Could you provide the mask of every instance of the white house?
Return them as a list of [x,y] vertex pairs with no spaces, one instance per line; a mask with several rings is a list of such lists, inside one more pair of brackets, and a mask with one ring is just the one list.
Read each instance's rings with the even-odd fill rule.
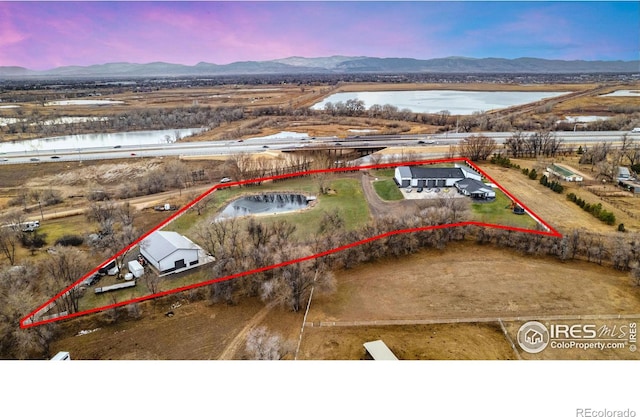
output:
[[156,231],[143,240],[140,244],[140,253],[146,260],[162,274],[178,272],[197,266],[199,264],[200,254],[204,252],[198,245],[179,233],[167,231]]
[[441,187],[453,187],[455,183],[466,178],[470,178],[475,180],[480,181],[482,177],[478,172],[466,166],[456,164],[456,167],[414,167],[400,166],[395,169],[394,179],[399,187],[424,187],[428,188]]
[[461,193],[467,196],[471,197],[475,199],[486,199],[495,198],[496,194],[492,187],[480,181],[471,178],[467,178],[457,182],[455,186]]

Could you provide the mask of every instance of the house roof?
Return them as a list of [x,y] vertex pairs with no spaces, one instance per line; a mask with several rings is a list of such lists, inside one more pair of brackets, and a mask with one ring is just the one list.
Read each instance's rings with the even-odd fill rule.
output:
[[195,250],[200,249],[197,245],[179,233],[168,231],[157,231],[150,235],[141,242],[141,247],[147,255],[151,256],[154,260],[159,261],[165,258],[174,252],[180,249]]
[[480,181],[471,178],[467,178],[462,180],[455,183],[455,186],[460,189],[465,190],[470,194],[494,192],[492,188],[486,184]]
[[426,168],[422,167],[410,167],[411,173],[413,178],[427,179],[430,178],[434,179],[453,178],[465,178],[464,174],[460,168],[434,167],[430,167]]

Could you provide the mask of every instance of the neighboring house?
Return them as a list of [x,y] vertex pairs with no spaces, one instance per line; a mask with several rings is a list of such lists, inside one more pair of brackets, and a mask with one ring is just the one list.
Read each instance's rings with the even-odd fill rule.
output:
[[562,179],[568,182],[583,182],[583,177],[567,169],[557,165],[553,164],[547,167],[547,171],[549,174]]
[[455,183],[455,187],[463,194],[472,198],[477,199],[482,199],[495,198],[496,194],[492,187],[486,184],[481,181],[470,178],[466,178]]
[[395,169],[394,179],[399,187],[424,187],[428,188],[443,187],[453,187],[456,182],[466,178],[472,178],[477,180],[481,180],[481,175],[472,169],[465,166],[460,166],[456,165],[455,167],[414,167],[400,166]]
[[167,231],[158,231],[151,234],[140,243],[140,253],[148,262],[162,274],[174,273],[197,266],[200,262],[201,255],[204,252],[201,247],[179,233]]

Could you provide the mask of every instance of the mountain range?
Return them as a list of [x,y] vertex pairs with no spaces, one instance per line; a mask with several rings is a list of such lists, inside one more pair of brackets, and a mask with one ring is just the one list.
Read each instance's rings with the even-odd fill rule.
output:
[[352,73],[523,73],[640,73],[640,61],[613,61],[553,60],[534,58],[519,58],[515,59],[451,57],[422,60],[410,58],[389,58],[333,56],[318,58],[292,57],[267,61],[246,61],[220,65],[202,62],[192,66],[160,62],[141,64],[122,62],[85,66],[65,66],[39,71],[16,66],[0,66],[0,78],[62,77],[105,77],[196,76],[263,74],[329,74]]

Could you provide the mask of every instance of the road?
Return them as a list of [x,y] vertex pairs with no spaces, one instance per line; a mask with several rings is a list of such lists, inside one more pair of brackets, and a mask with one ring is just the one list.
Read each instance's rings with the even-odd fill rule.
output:
[[[471,135],[480,133],[447,133],[443,134],[350,136],[345,138],[327,137],[302,138],[298,137],[264,138],[255,138],[231,141],[197,142],[177,142],[168,144],[136,145],[117,147],[96,147],[71,150],[11,152],[0,154],[0,164],[16,164],[50,162],[78,162],[90,160],[124,159],[171,156],[225,156],[240,153],[258,153],[270,150],[292,151],[317,147],[322,149],[367,148],[421,146],[445,145],[456,144],[461,140]],[[569,144],[587,144],[601,142],[618,142],[625,133],[635,140],[640,140],[640,133],[616,131],[604,131],[600,132],[555,132],[556,136]],[[502,144],[514,133],[510,132],[484,132],[483,134],[496,140],[497,144]]]

